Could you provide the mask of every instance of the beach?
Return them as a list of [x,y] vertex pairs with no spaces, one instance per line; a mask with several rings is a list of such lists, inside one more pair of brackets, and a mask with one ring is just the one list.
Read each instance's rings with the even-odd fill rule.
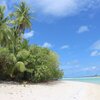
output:
[[54,82],[45,83],[33,84],[26,84],[26,85],[10,82],[1,82],[0,85],[0,99],[3,100],[100,100],[100,85],[88,83],[79,82],[69,81],[56,81]]

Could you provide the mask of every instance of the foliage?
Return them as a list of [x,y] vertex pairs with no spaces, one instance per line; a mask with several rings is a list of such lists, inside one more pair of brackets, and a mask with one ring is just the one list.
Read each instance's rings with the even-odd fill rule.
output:
[[15,69],[20,72],[25,72],[26,70],[25,66],[23,62],[17,62],[15,66]]
[[0,48],[0,75],[1,77],[0,78],[4,78],[5,76],[10,77],[10,75],[13,73],[11,73],[15,63],[16,63],[16,57],[12,54],[11,54],[7,48]]
[[7,80],[7,79],[19,81],[23,81],[38,82],[42,82],[51,80],[55,80],[61,78],[63,74],[59,67],[59,63],[57,54],[50,50],[51,49],[41,47],[36,45],[29,45],[29,44],[28,40],[24,39],[23,36],[23,35],[27,29],[31,29],[31,17],[30,10],[24,2],[22,2],[14,8],[16,10],[6,17],[3,15],[5,15],[4,12],[5,8],[4,6],[0,6],[0,79],[4,79]]
[[4,17],[5,6],[0,6],[0,45],[4,47],[4,46],[8,46],[11,42],[11,37],[10,39],[11,34],[11,30],[7,23],[8,21],[8,17]]
[[58,59],[56,54],[50,50],[46,48],[44,48],[37,46],[30,46],[30,50],[29,48],[31,56],[34,56],[31,58],[34,58],[34,63],[31,65],[34,65],[33,68],[34,68],[34,72],[33,75],[34,73],[32,80],[32,81],[37,82],[52,80],[58,79],[62,77],[63,73],[60,69],[59,71],[59,66]]
[[27,60],[30,54],[30,52],[24,49],[22,49],[22,50],[18,52],[17,57],[18,62],[19,61],[23,61]]

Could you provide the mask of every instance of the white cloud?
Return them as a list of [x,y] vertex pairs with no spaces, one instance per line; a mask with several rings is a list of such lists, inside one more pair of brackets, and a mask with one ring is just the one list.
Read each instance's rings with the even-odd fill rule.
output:
[[68,62],[67,63],[66,65],[71,67],[75,66],[73,67],[79,67],[80,66],[80,62],[77,60],[73,60]]
[[24,34],[24,38],[28,39],[29,38],[33,37],[34,35],[34,31],[30,31],[30,32]]
[[100,52],[97,50],[91,52],[91,56],[100,56]]
[[42,46],[42,47],[51,48],[52,46],[53,45],[47,42],[45,42]]
[[77,33],[81,33],[88,32],[89,31],[89,27],[85,25],[81,26],[80,26],[77,32]]
[[64,45],[60,48],[63,49],[68,49],[69,47],[69,45]]
[[96,50],[100,50],[100,40],[98,40],[94,43],[93,44],[91,47],[91,48]]
[[96,66],[92,66],[92,69],[96,69],[97,67]]
[[91,66],[93,67],[88,67],[81,69],[84,71],[91,71],[96,69],[98,67],[96,66]]
[[92,52],[91,51],[91,56],[100,56],[100,40],[97,40],[96,42],[92,44],[91,48]]
[[89,9],[97,7],[99,4],[100,6],[100,0],[82,0],[84,1],[80,0],[22,0],[25,1],[30,5],[31,5],[37,9],[41,12],[48,15],[57,16],[61,16],[59,17],[64,16],[68,16],[76,14],[79,12],[83,11],[87,11]]
[[6,1],[8,0],[0,0],[0,5],[1,3],[1,2],[5,2],[10,5],[10,6],[20,2],[21,1],[25,1],[28,5],[29,6],[30,6],[33,11],[33,9],[38,12],[39,12],[39,14],[41,13],[47,15],[51,15],[55,17],[71,16],[77,14],[82,11],[86,11],[91,9],[98,8],[100,5],[100,0],[82,0],[84,1],[80,0],[11,0],[9,4],[9,2]]

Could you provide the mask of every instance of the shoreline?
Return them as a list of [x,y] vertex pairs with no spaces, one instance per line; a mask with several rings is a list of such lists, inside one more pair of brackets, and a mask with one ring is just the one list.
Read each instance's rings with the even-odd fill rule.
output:
[[82,77],[64,77],[62,78],[67,79],[78,78],[100,78],[100,76],[95,76],[97,77],[93,76],[86,76]]
[[5,82],[1,83],[0,84],[0,98],[2,98],[2,100],[29,100],[27,99],[34,100],[100,100],[100,85],[96,84],[80,82],[72,81],[56,81],[52,82],[45,83],[31,84],[19,84],[13,83],[15,84],[9,82],[9,84]]

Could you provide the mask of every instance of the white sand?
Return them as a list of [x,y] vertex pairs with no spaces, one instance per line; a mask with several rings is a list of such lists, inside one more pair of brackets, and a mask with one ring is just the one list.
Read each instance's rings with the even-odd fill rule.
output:
[[100,85],[98,85],[87,83],[76,82],[66,81],[60,81],[56,82],[52,82],[47,84],[47,83],[44,84],[26,85],[27,86],[15,84],[4,83],[0,83],[0,100],[100,100]]

